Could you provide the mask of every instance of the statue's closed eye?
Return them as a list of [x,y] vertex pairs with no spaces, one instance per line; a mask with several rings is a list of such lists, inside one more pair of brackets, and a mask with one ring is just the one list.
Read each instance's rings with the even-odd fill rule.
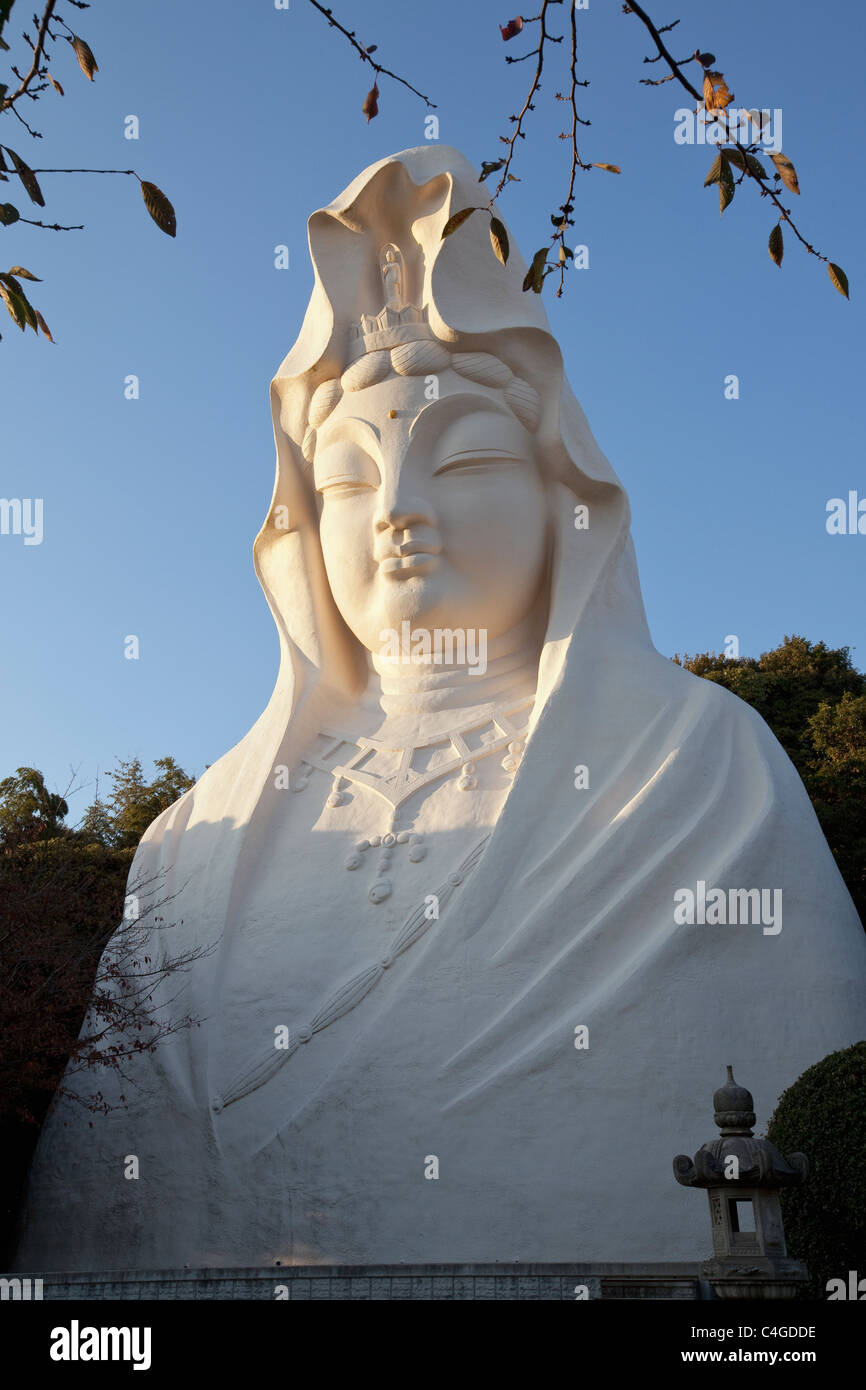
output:
[[494,466],[505,467],[525,463],[525,459],[521,456],[502,449],[479,449],[464,452],[447,459],[433,474],[438,477],[452,472],[475,473],[487,470]]
[[355,476],[343,475],[345,476],[332,476],[323,481],[318,485],[317,490],[321,495],[328,494],[349,495],[372,490],[376,485]]

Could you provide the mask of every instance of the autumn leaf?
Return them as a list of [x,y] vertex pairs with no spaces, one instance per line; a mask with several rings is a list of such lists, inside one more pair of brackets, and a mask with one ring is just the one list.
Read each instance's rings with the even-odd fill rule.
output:
[[378,113],[378,101],[379,91],[378,86],[375,82],[374,85],[367,93],[362,106],[362,111],[365,115],[368,124]]
[[507,262],[509,253],[509,243],[506,228],[498,217],[492,217],[490,223],[490,236],[492,247],[497,258],[504,266]]
[[704,105],[707,110],[724,110],[734,99],[726,84],[722,73],[714,71],[705,71],[703,83]]
[[141,189],[145,204],[150,215],[160,229],[169,236],[176,237],[176,217],[174,208],[168,199],[155,184],[145,181],[141,181]]
[[14,266],[10,269],[9,274],[25,279],[36,282],[41,282],[39,277],[37,277],[28,270],[20,266]]
[[506,160],[502,159],[497,161],[482,161],[482,171],[477,182],[483,182],[490,174],[499,170],[504,166]]
[[596,167],[615,174],[620,174],[621,170],[619,166],[606,163],[596,163],[591,167]]
[[761,162],[753,155],[748,153],[744,156],[737,148],[731,148],[724,151],[725,156],[731,164],[744,171],[748,169],[751,173],[761,178],[767,179],[767,172]]
[[839,293],[843,295],[846,299],[850,299],[849,292],[849,286],[847,277],[844,271],[837,265],[828,261],[828,271],[832,283]]
[[20,215],[16,207],[10,203],[0,203],[0,222],[4,225],[10,225],[18,220]]
[[735,184],[729,161],[722,153],[719,182],[720,215],[724,212],[734,197],[735,191]]
[[52,344],[54,341],[53,337],[41,313],[37,309],[36,314],[37,323],[43,334]]
[[796,171],[790,159],[782,153],[777,154],[773,153],[770,157],[786,187],[795,194],[799,194],[800,190]]
[[469,207],[460,210],[451,216],[446,223],[441,234],[441,240],[449,236],[467,220],[471,214],[480,209],[473,207]]
[[537,294],[541,293],[547,255],[547,247],[541,247],[535,254],[523,282],[523,292],[531,290]]
[[516,36],[521,32],[524,26],[524,20],[520,15],[511,20],[504,26],[499,26],[501,35],[503,40],[507,41]]
[[0,281],[0,298],[2,298],[10,315],[23,332],[26,326],[26,316],[19,298]]
[[773,228],[769,236],[768,247],[769,253],[776,266],[781,267],[784,251],[784,244],[781,226],[778,222]]
[[721,175],[722,163],[721,154],[717,154],[704,181],[704,186],[706,187],[718,182]]
[[48,72],[47,75],[49,80],[54,88],[61,96],[65,95],[62,85]]
[[86,41],[79,37],[74,35],[71,42],[80,66],[82,70],[92,83],[94,73],[99,70],[93,53]]
[[18,174],[32,202],[41,207],[45,207],[44,198],[35,175],[26,163],[9,147],[5,147],[15,166],[15,170]]

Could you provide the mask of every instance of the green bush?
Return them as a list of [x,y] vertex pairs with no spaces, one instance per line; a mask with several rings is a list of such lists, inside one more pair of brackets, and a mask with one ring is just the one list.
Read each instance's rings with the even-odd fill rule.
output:
[[785,1154],[801,1151],[811,1160],[807,1181],[800,1187],[780,1193],[789,1256],[806,1261],[811,1278],[809,1293],[816,1298],[826,1298],[826,1284],[831,1277],[847,1280],[848,1270],[858,1270],[861,1278],[866,1276],[866,1040],[831,1054],[805,1071],[781,1096],[767,1129],[767,1138]]

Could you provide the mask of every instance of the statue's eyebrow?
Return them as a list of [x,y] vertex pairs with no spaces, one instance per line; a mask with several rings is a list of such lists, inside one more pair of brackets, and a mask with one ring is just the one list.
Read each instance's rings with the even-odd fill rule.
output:
[[507,420],[513,420],[514,415],[505,403],[479,393],[468,391],[434,400],[424,407],[415,418],[410,428],[409,436],[410,440],[414,438],[417,431],[428,424],[432,414],[442,414],[447,419],[456,418],[471,411],[475,412],[480,409],[503,416]]
[[344,439],[356,443],[373,457],[378,459],[380,452],[381,435],[375,425],[359,417],[345,416],[335,420],[326,421],[317,433],[316,450],[324,449]]

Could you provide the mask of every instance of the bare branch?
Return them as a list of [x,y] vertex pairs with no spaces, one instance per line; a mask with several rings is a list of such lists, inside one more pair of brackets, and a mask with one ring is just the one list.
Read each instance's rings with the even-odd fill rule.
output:
[[436,109],[436,104],[405,79],[375,61],[366,48],[357,41],[354,31],[350,31],[335,18],[331,9],[326,7],[317,0],[309,0],[309,3],[327,19],[329,24],[343,34],[364,61],[370,64],[376,73],[388,77],[402,85],[425,102],[429,109]]
[[33,56],[31,66],[27,73],[21,77],[20,83],[16,91],[4,98],[0,105],[0,113],[10,108],[14,109],[14,103],[27,92],[32,82],[40,75],[40,71],[46,38],[49,37],[48,30],[58,0],[46,0],[44,13],[40,22],[36,42],[33,46]]

